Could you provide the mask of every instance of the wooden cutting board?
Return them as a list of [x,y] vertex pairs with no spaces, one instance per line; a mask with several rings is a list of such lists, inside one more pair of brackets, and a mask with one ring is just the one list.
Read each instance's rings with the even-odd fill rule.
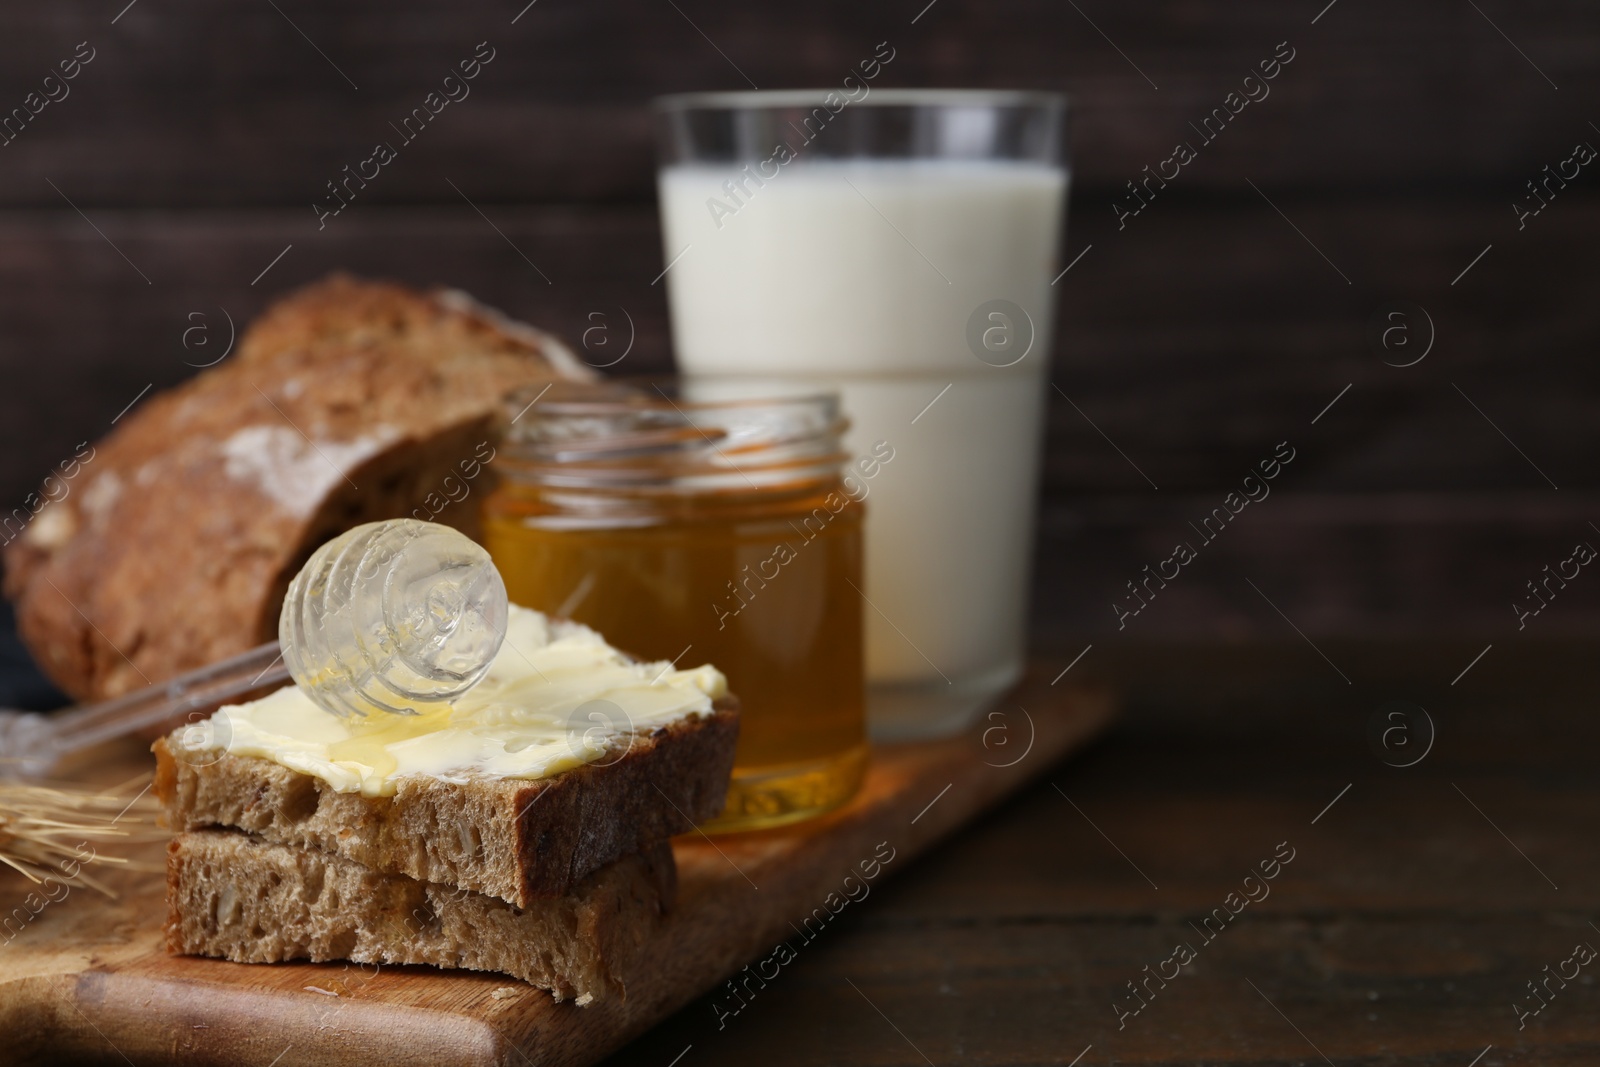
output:
[[[914,857],[1080,747],[1109,722],[1115,708],[1107,690],[1050,683],[1038,669],[988,719],[963,738],[878,748],[862,793],[842,810],[793,828],[732,837],[685,836],[673,844],[681,875],[677,904],[636,973],[625,977],[627,995],[580,1008],[502,975],[426,968],[321,964],[244,965],[208,959],[170,957],[162,947],[164,878],[155,872],[117,874],[118,900],[109,902],[83,889],[46,906],[8,942],[0,940],[0,1061],[54,1063],[73,1057],[99,1062],[266,1065],[463,1065],[590,1065],[736,973],[754,990],[786,960],[780,941],[797,953],[857,896],[909,867]],[[0,876],[0,916],[22,901],[29,887],[20,878]],[[724,986],[729,1010],[740,1001]],[[101,776],[129,768],[101,765]]]

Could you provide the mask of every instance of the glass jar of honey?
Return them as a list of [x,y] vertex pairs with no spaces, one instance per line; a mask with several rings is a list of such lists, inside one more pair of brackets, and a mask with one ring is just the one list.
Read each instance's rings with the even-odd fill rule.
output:
[[559,385],[510,399],[512,422],[495,466],[500,479],[484,504],[485,541],[513,602],[590,625],[615,646],[641,658],[685,664],[710,663],[724,672],[743,709],[736,760],[725,812],[704,828],[714,832],[770,827],[804,819],[841,805],[856,792],[865,772],[861,502],[845,472],[841,436],[847,425],[835,394],[776,395],[769,385],[729,399],[725,387],[710,400],[686,383],[659,382],[636,385]]

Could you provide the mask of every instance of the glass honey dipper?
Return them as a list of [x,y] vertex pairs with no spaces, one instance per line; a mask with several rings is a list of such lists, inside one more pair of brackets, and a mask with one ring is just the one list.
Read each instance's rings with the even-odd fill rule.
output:
[[292,580],[280,614],[279,638],[234,657],[115,699],[50,714],[0,711],[0,775],[42,775],[67,755],[124,735],[175,725],[252,693],[277,688],[292,678],[319,707],[339,717],[362,717],[379,713],[411,715],[439,708],[467,691],[484,676],[502,645],[507,625],[508,598],[499,573],[485,550],[452,527],[410,519],[395,519],[358,526],[321,546]]

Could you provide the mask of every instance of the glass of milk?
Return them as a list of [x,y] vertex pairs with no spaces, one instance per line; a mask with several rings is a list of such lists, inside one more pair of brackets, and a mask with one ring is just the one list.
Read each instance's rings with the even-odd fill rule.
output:
[[873,89],[864,67],[834,90],[689,94],[657,100],[661,147],[659,186],[672,334],[680,372],[692,379],[763,376],[803,380],[839,390],[853,425],[848,437],[867,518],[863,602],[869,721],[875,738],[902,739],[950,734],[972,723],[1021,676],[1025,657],[1027,596],[1056,279],[1067,180],[1064,97],[1036,92]]

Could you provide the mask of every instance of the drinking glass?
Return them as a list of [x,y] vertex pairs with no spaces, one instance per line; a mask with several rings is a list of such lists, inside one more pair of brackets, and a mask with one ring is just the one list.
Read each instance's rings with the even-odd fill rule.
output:
[[732,375],[808,379],[840,393],[852,425],[846,440],[865,507],[865,639],[869,726],[879,740],[937,736],[966,727],[1020,676],[1025,659],[1027,599],[1058,253],[1068,184],[1064,97],[1038,92],[874,89],[866,79],[848,79],[839,90],[689,94],[657,100],[661,163],[658,178],[672,337],[680,372],[690,379]]

